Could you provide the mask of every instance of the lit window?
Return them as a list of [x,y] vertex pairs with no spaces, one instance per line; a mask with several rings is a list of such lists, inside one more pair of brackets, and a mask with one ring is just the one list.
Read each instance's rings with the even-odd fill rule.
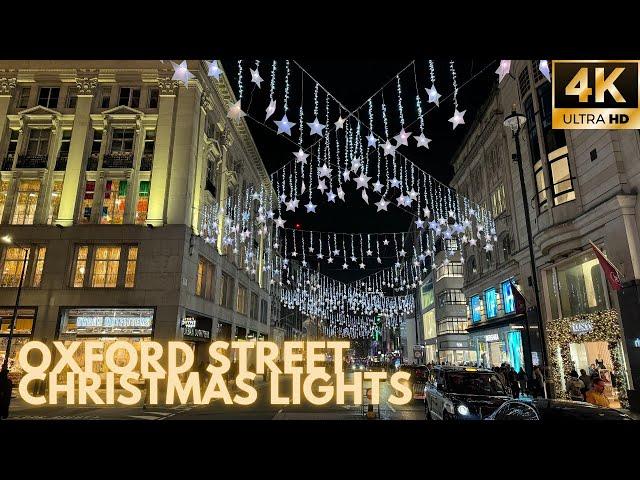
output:
[[95,251],[95,257],[93,265],[92,287],[104,287],[113,288],[117,286],[118,271],[121,247],[98,247]]
[[495,288],[492,288],[485,291],[485,309],[487,318],[493,318],[497,316],[498,304],[497,293]]
[[247,290],[245,286],[239,285],[236,306],[236,311],[241,314],[246,315],[247,305]]
[[575,199],[575,194],[571,177],[568,158],[568,148],[563,146],[548,155],[551,174],[553,189],[554,205],[558,205]]
[[20,180],[17,194],[17,198],[14,211],[12,223],[18,225],[33,224],[40,188],[40,180]]
[[482,320],[482,307],[480,295],[476,295],[472,297],[471,296],[470,305],[472,320],[473,324]]
[[138,248],[137,246],[130,246],[128,252],[127,264],[126,268],[125,287],[128,288],[133,288],[135,284],[135,276],[137,260]]
[[20,277],[24,267],[25,275],[27,267],[30,249],[24,249],[20,247],[9,247],[5,249],[5,255],[2,270],[2,277],[0,281],[0,285],[3,287],[18,287],[20,282]]
[[39,287],[41,283],[43,269],[46,253],[46,246],[39,246],[37,252],[37,257],[35,263],[35,270],[33,280],[33,287]]
[[148,205],[150,189],[150,181],[141,181],[139,184],[138,201],[136,207],[136,224],[144,225],[146,223],[148,210]]
[[441,264],[436,270],[436,281],[446,277],[463,277],[463,267],[462,263],[458,262],[450,262],[447,264]]
[[6,199],[8,191],[9,183],[8,181],[0,181],[0,221],[1,221],[4,210],[5,205],[6,203]]
[[433,304],[434,300],[434,296],[433,283],[431,282],[426,282],[421,288],[421,306],[423,310]]
[[505,202],[505,192],[504,185],[500,184],[494,191],[492,194],[492,199],[493,216],[494,218],[500,215],[504,211],[506,207]]
[[204,278],[206,266],[205,263],[206,261],[201,257],[199,260],[197,272],[196,283],[195,294],[198,296],[203,296],[204,288]]
[[105,224],[122,224],[124,220],[124,216],[127,190],[127,180],[106,180],[102,210],[102,214],[100,223]]
[[437,336],[436,322],[435,313],[435,309],[431,309],[423,314],[422,318],[423,324],[423,330],[424,340],[428,340]]
[[52,225],[57,219],[60,203],[63,185],[63,181],[61,180],[59,181],[54,181],[52,189],[50,210],[48,220],[48,224]]
[[515,312],[515,299],[513,294],[511,281],[504,281],[501,286],[504,305],[505,314],[509,314]]
[[88,252],[88,246],[79,246],[77,252],[75,270],[73,286],[76,287],[83,287],[87,264]]
[[87,181],[85,185],[85,190],[81,205],[80,212],[80,223],[89,223],[91,220],[91,216],[94,197],[95,191],[95,181]]

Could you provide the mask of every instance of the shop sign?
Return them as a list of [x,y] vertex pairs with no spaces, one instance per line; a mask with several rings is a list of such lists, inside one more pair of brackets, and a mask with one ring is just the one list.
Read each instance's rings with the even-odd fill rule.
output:
[[414,351],[414,358],[418,359],[423,357],[423,347],[418,345],[413,347]]
[[150,328],[152,324],[152,317],[115,317],[93,316],[78,316],[76,319],[76,327],[89,328],[101,327],[116,328],[130,327],[141,328]]
[[496,333],[492,334],[489,334],[485,336],[486,343],[487,342],[495,342],[499,341],[499,335]]
[[591,332],[593,330],[593,326],[591,322],[589,321],[575,321],[577,322],[572,322],[571,327],[572,334],[573,333],[579,335]]
[[198,325],[198,320],[194,317],[185,317],[182,321],[181,325],[183,336],[186,337],[208,340],[211,338],[211,329],[202,328],[204,325]]

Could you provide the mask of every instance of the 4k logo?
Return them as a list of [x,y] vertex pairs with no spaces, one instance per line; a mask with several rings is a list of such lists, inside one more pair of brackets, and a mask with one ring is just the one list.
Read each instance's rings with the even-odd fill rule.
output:
[[552,89],[553,93],[552,102],[553,109],[552,124],[553,129],[640,129],[640,119],[639,96],[640,86],[639,69],[640,61],[553,61]]

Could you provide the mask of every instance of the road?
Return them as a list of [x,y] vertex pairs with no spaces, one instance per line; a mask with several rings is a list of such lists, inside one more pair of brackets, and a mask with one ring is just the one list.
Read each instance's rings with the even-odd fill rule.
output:
[[[333,403],[323,406],[318,406],[305,402],[300,405],[270,405],[269,384],[257,379],[255,386],[258,392],[258,400],[250,406],[226,405],[219,399],[207,405],[146,406],[144,409],[142,405],[127,407],[73,406],[59,405],[31,406],[19,399],[13,399],[9,418],[13,420],[65,419],[72,420],[129,420],[133,421],[182,420],[364,420],[362,405],[337,405]],[[381,402],[379,410],[374,407],[377,420],[424,420],[424,412],[422,402],[413,401],[406,405],[398,406],[389,404],[388,398],[392,391],[387,381],[381,384]],[[281,379],[280,384],[280,393],[285,396],[291,391],[290,380]],[[349,403],[352,397],[347,393],[346,399]],[[352,381],[349,373],[346,382]]]

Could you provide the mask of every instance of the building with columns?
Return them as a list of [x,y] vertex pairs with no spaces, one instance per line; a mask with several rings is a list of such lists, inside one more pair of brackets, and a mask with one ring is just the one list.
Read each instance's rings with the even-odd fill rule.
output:
[[[453,161],[455,176],[451,184],[462,194],[490,209],[496,221],[494,249],[487,252],[478,246],[464,245],[465,271],[464,291],[469,304],[471,342],[481,359],[492,365],[507,361],[528,366],[542,363],[542,348],[532,276],[537,276],[548,361],[550,386],[558,396],[564,395],[566,377],[572,369],[593,369],[608,382],[607,393],[613,402],[625,402],[625,390],[629,387],[632,406],[640,380],[640,289],[639,191],[640,185],[640,133],[636,130],[554,130],[551,126],[551,84],[539,70],[539,61],[512,60],[509,74],[490,96]],[[523,201],[518,165],[512,158],[516,151],[513,134],[503,126],[504,119],[513,109],[527,117],[519,136],[526,197]],[[589,242],[599,247],[620,272],[623,288],[619,291],[612,289]],[[513,293],[506,282],[512,279],[527,301],[527,315],[515,314]],[[530,266],[524,208],[529,209],[536,268],[533,272]]]
[[[173,70],[168,61],[0,61],[0,235],[12,240],[0,247],[0,356],[4,354],[23,264],[26,271],[10,359],[14,359],[22,344],[31,339],[47,342],[79,339],[126,340],[137,346],[142,339],[189,341],[196,352],[196,364],[205,357],[211,339],[268,339],[272,317],[279,317],[279,305],[272,301],[262,268],[250,269],[244,264],[242,255],[220,244],[208,244],[200,235],[201,212],[206,205],[227,205],[232,193],[271,189],[268,175],[244,121],[232,122],[226,117],[227,105],[236,100],[224,74],[218,81],[208,76],[206,61],[188,61],[193,77],[187,86],[172,80]],[[264,243],[247,246],[255,251],[256,258],[263,258]],[[20,376],[19,368],[11,361],[12,375]]]

